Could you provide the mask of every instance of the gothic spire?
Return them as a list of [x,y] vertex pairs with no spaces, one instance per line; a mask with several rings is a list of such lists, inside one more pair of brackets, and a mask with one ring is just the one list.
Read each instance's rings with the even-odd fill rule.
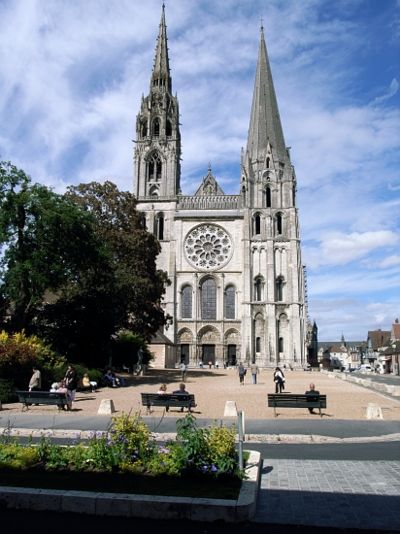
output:
[[270,143],[275,158],[283,162],[287,160],[287,153],[279,113],[268,56],[265,42],[263,25],[261,26],[260,33],[260,41],[258,58],[254,88],[250,122],[248,135],[247,148],[247,152],[251,162],[263,159],[265,155],[268,143]]
[[170,74],[168,53],[166,25],[165,20],[165,6],[163,3],[162,8],[161,20],[159,27],[159,32],[157,40],[155,57],[151,81],[151,88],[167,89],[171,94],[172,84]]

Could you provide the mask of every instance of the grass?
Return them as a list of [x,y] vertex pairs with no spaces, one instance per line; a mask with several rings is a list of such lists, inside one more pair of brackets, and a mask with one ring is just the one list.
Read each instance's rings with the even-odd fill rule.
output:
[[126,473],[94,472],[64,471],[48,471],[37,469],[22,470],[2,469],[0,473],[0,486],[27,487],[46,489],[55,489],[117,493],[174,496],[201,498],[224,499],[237,499],[240,491],[241,481],[230,477],[209,478],[195,475],[178,477],[145,475]]

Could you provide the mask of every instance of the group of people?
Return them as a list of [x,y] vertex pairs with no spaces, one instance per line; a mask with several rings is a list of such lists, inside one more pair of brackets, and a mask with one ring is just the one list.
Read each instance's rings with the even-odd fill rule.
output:
[[[65,375],[60,381],[53,382],[51,385],[50,392],[65,393],[67,401],[63,408],[64,409],[71,410],[73,401],[75,400],[76,392],[78,386],[79,378],[76,370],[73,365],[68,365]],[[29,382],[28,389],[30,391],[41,391],[42,385],[41,372],[35,365],[32,370],[33,372]],[[97,382],[90,379],[87,373],[85,373],[82,378],[82,386],[85,388],[90,388],[93,393],[97,388]]]
[[123,387],[127,384],[124,378],[116,375],[112,370],[111,368],[107,368],[102,378],[105,385],[109,387]]
[[[172,391],[172,394],[179,395],[189,395],[189,393],[186,389],[185,382],[184,384],[183,382],[179,384],[179,389],[177,390]],[[157,392],[158,395],[162,395],[167,394],[167,386],[164,382],[159,388]],[[166,410],[167,412],[169,409],[167,405]],[[181,408],[182,413],[183,412],[184,408]]]

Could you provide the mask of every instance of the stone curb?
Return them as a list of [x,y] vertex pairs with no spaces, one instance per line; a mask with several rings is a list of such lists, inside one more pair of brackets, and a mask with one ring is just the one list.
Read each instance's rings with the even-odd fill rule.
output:
[[248,450],[250,454],[245,472],[247,477],[242,483],[241,490],[237,500],[230,500],[178,497],[139,495],[65,490],[12,487],[6,486],[0,487],[0,507],[16,509],[27,509],[41,511],[72,512],[99,515],[148,518],[155,519],[186,519],[194,521],[211,522],[221,520],[228,522],[248,521],[255,515],[260,481],[262,461],[260,452]]
[[331,372],[331,371],[322,370],[321,372],[331,377],[338,378],[342,380],[362,386],[368,389],[371,389],[388,395],[395,398],[399,397],[400,401],[400,385],[384,384],[386,383],[378,382],[374,381],[366,376],[367,377],[353,376],[352,374],[348,373]]
[[[326,444],[335,443],[368,443],[394,441],[400,441],[400,433],[389,434],[374,436],[365,436],[341,438],[331,436],[308,434],[246,434],[246,443],[312,443]],[[12,429],[0,428],[0,435],[11,437],[53,438],[76,439],[90,439],[96,432],[92,431],[87,431],[56,429],[37,429],[15,428]],[[175,433],[152,433],[153,437],[158,441],[164,441],[173,440],[177,437]],[[97,431],[97,434],[107,434],[107,431]]]

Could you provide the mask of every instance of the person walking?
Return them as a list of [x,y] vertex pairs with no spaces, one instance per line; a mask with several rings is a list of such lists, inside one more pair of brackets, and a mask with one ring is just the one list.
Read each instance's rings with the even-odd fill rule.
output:
[[250,369],[252,377],[252,382],[253,384],[257,384],[257,376],[259,373],[259,369],[255,362],[251,364]]
[[238,366],[238,373],[239,377],[240,385],[244,385],[244,378],[247,371],[246,370],[241,361]]
[[276,367],[276,368],[273,375],[273,379],[275,383],[275,393],[281,393],[284,389],[285,377],[283,371],[278,367]]
[[181,381],[184,382],[186,381],[187,369],[187,365],[183,360],[180,365],[181,375]]
[[28,387],[29,391],[37,391],[41,389],[41,373],[39,369],[35,366],[34,365],[32,369],[33,373],[29,382],[29,386]]
[[78,378],[77,373],[75,369],[72,365],[69,365],[66,372],[65,377],[65,384],[68,390],[69,394],[70,402],[72,408],[72,403],[75,399],[76,391],[78,383]]

